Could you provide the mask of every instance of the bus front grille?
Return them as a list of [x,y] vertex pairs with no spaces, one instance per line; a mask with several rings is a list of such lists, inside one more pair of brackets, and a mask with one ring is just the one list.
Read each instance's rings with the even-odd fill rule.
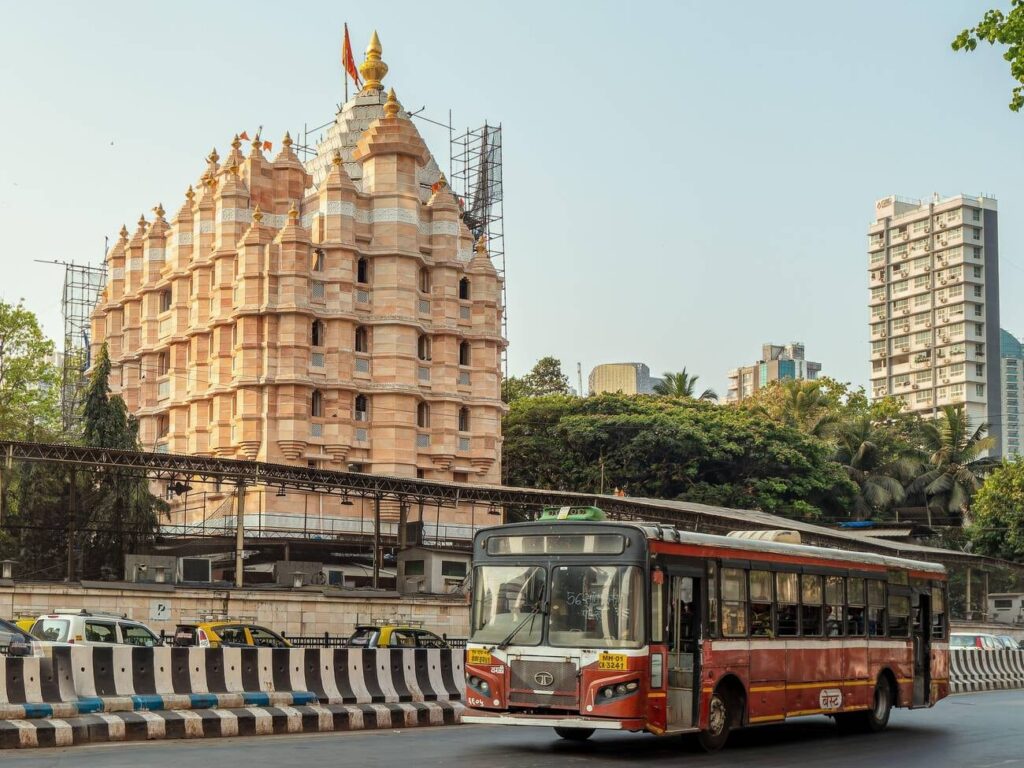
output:
[[553,660],[513,660],[510,665],[510,678],[509,705],[536,708],[579,709],[577,666],[573,663]]

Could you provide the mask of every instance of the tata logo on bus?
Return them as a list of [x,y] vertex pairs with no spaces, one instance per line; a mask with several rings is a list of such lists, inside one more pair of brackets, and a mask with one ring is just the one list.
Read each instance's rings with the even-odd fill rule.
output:
[[842,705],[842,693],[840,689],[832,688],[821,690],[819,696],[819,708],[826,711],[840,709]]
[[534,675],[534,680],[537,685],[543,688],[549,687],[554,683],[554,678],[552,674],[542,670]]

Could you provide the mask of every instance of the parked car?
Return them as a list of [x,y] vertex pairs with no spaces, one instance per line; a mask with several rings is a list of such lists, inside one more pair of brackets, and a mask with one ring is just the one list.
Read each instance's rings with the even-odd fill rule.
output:
[[1001,642],[994,635],[986,633],[954,632],[950,634],[949,648],[964,648],[988,650],[995,650],[1003,647]]
[[8,656],[22,656],[33,655],[33,643],[32,638],[15,624],[4,620],[0,619],[0,652]]
[[356,648],[449,648],[448,643],[441,637],[432,632],[420,628],[398,625],[361,625],[356,627],[348,642],[349,647]]
[[1009,650],[1019,650],[1022,646],[1014,637],[1007,635],[997,635],[996,640],[1000,643],[1002,648]]
[[117,614],[83,611],[69,612],[59,611],[38,617],[32,626],[31,635],[42,641],[91,646],[129,645],[143,647],[154,647],[162,644],[158,636],[142,623]]
[[219,621],[178,624],[173,637],[173,645],[180,647],[242,647],[247,646],[277,648],[291,647],[290,643],[277,633],[264,627],[249,623],[227,620]]

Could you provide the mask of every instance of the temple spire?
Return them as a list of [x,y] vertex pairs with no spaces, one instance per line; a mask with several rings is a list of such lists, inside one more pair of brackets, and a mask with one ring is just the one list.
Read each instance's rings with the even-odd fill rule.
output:
[[374,31],[369,44],[366,49],[364,62],[358,67],[364,81],[363,92],[383,90],[382,81],[388,72],[388,65],[381,59],[382,47],[377,32]]

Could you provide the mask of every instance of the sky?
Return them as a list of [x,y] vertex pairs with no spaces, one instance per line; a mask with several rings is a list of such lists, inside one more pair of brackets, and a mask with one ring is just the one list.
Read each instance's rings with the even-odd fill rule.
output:
[[[23,301],[38,314],[48,335],[61,337],[61,269],[35,259],[99,264],[107,238],[160,203],[175,212],[214,145],[224,155],[234,133],[262,127],[270,140],[330,121],[345,94],[339,54],[342,23],[350,28],[358,62],[373,29],[379,30],[391,85],[405,107],[464,129],[488,122],[502,124],[509,371],[524,374],[541,356],[557,356],[572,380],[601,362],[644,361],[655,375],[684,368],[724,395],[728,369],[757,360],[763,342],[802,341],[825,375],[867,386],[869,371],[867,229],[877,199],[894,193],[913,198],[983,193],[998,198],[1002,327],[1022,336],[1024,323],[1024,115],[1007,110],[1012,82],[1000,52],[986,47],[971,55],[953,53],[949,41],[1001,0],[862,0],[858,2],[532,2],[247,2],[0,2],[0,300]],[[420,122],[419,126],[442,169],[448,165],[448,131]]]

